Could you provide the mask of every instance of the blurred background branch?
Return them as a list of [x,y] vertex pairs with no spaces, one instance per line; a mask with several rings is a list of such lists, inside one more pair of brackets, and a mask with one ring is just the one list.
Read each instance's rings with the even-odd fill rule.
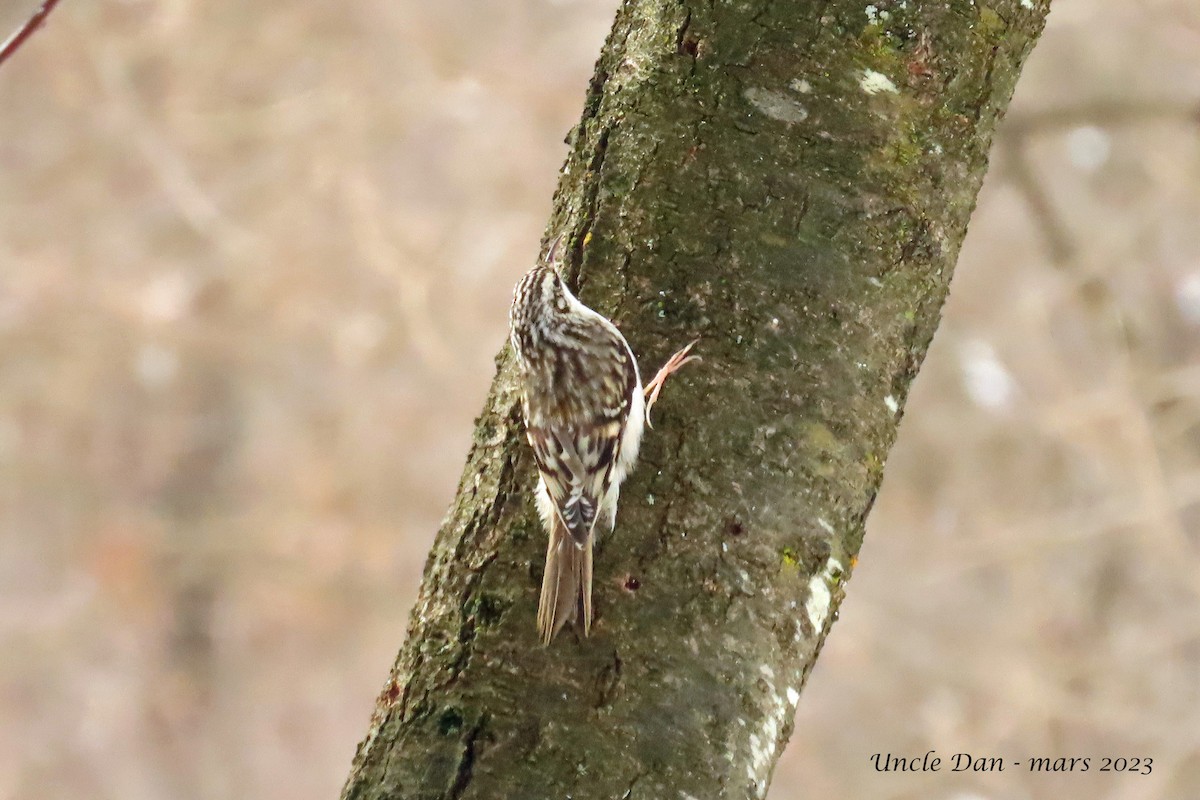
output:
[[41,26],[60,0],[45,0],[38,10],[5,41],[0,46],[0,66],[13,55],[36,30]]

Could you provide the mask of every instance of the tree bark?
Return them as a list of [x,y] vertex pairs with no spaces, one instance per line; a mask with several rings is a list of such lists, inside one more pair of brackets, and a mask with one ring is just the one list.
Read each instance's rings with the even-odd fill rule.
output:
[[644,445],[642,462],[624,488],[616,531],[601,540],[596,562],[596,623],[590,639],[563,634],[549,648],[538,645],[534,622],[545,544],[532,499],[534,464],[524,438],[510,353],[503,349],[457,495],[433,547],[408,632],[342,796],[354,800],[761,798],[789,733],[799,695],[838,609],[909,387],[930,342],[986,165],[993,132],[1044,21],[1049,0],[912,0],[714,3],[626,0],[599,60],[562,175],[547,236],[567,232],[567,277],[584,301],[619,324],[649,374],[676,347],[698,335],[704,360],[671,379]]

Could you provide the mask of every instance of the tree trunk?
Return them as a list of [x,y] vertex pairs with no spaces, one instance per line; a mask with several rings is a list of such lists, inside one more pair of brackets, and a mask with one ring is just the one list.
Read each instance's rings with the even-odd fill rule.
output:
[[839,606],[908,390],[933,334],[986,165],[993,131],[1043,23],[1049,0],[913,0],[704,3],[626,0],[598,63],[560,182],[548,236],[566,231],[568,279],[586,303],[613,319],[627,336],[648,376],[668,353],[697,335],[703,359],[669,382],[637,469],[625,486],[615,533],[601,539],[595,566],[596,623],[590,639],[564,633],[549,648],[538,645],[534,622],[546,541],[533,504],[534,467],[522,427],[510,352],[503,350],[458,493],[434,545],[408,634],[353,766],[343,798],[479,799],[761,798],[791,727],[798,697]]

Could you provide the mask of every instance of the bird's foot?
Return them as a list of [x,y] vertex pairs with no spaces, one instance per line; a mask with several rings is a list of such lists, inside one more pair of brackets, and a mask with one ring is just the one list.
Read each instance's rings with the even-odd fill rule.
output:
[[700,356],[688,354],[699,339],[695,339],[670,357],[653,378],[644,388],[646,397],[645,414],[645,419],[647,426],[652,428],[650,413],[653,406],[657,400],[667,377],[677,371],[689,362],[702,360]]

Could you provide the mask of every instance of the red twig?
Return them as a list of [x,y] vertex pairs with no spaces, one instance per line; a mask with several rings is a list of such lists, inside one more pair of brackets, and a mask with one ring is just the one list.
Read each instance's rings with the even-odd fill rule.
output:
[[7,60],[42,24],[60,0],[44,0],[41,6],[30,19],[6,40],[0,47],[0,64]]

